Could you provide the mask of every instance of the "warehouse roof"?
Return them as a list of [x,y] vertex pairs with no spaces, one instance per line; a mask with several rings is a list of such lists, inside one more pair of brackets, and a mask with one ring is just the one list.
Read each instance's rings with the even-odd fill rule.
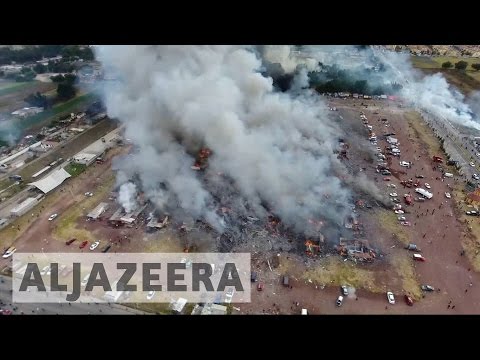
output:
[[29,184],[36,187],[40,190],[46,194],[52,190],[60,185],[65,180],[72,176],[62,168],[51,173],[47,176],[40,180]]

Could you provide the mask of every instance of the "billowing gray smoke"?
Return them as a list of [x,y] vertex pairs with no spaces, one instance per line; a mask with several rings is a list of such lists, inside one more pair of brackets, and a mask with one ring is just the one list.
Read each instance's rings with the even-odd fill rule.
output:
[[[349,210],[350,194],[332,170],[343,167],[332,152],[338,130],[329,118],[327,109],[318,97],[308,93],[294,97],[288,94],[273,92],[271,78],[260,75],[262,64],[257,51],[248,47],[222,46],[102,46],[97,49],[97,58],[120,77],[119,82],[106,89],[105,100],[109,115],[123,121],[127,135],[137,147],[133,153],[117,161],[115,165],[122,181],[137,176],[147,197],[159,208],[187,218],[203,219],[219,230],[224,229],[224,221],[219,215],[219,207],[227,207],[239,215],[255,215],[263,218],[271,211],[297,230],[302,232],[309,219],[325,219],[337,224],[341,223]],[[204,173],[191,170],[197,151],[205,146],[212,150],[208,168]],[[305,84],[300,79],[298,86]]]
[[137,192],[136,185],[131,182],[127,182],[120,186],[118,200],[124,209],[126,213],[132,212],[137,206],[136,198]]
[[389,71],[386,72],[385,77],[390,79],[403,85],[401,95],[414,106],[426,111],[433,115],[443,120],[447,120],[464,126],[480,130],[480,124],[474,118],[474,110],[466,103],[465,98],[459,91],[450,86],[442,74],[438,73],[426,76],[422,76],[420,72],[412,67],[408,54],[400,54],[393,52],[385,52],[381,53],[377,52],[379,58],[389,66]]

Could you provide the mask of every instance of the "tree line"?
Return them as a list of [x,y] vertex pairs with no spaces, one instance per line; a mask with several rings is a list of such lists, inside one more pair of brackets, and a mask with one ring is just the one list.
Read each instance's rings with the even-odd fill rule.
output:
[[[442,63],[442,68],[447,69],[453,68],[453,67],[458,70],[466,70],[466,69],[468,66],[468,62],[462,60],[460,61],[459,61],[454,64],[452,62],[448,61]],[[472,63],[471,66],[475,71],[479,71],[480,69],[480,63]]]

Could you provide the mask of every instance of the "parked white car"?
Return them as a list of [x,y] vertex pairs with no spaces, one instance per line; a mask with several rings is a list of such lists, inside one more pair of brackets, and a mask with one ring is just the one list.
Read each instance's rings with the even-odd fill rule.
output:
[[431,187],[429,183],[425,183],[424,185],[426,187],[424,188],[431,189]]
[[450,199],[451,198],[451,194],[449,192],[445,192],[445,194],[446,198]]
[[398,196],[397,193],[393,192],[395,193],[392,193],[388,194],[392,197],[397,197]]
[[470,166],[475,167],[475,163],[474,162],[470,162]]
[[13,255],[16,251],[17,249],[15,247],[11,247],[7,249],[2,256],[4,258],[8,258]]
[[46,266],[41,270],[40,274],[42,275],[46,275],[48,271],[49,273],[51,270],[50,271],[50,266],[46,265],[48,266]]
[[404,214],[404,211],[402,210],[395,210],[395,214]]
[[81,286],[83,287],[86,286],[87,283],[89,278],[90,274],[87,274],[83,279],[81,282]]
[[399,216],[398,219],[400,221],[406,221],[406,217],[404,216]]
[[235,288],[232,288],[228,290],[225,296],[225,303],[229,304],[230,303],[232,302],[233,297],[235,290]]
[[150,300],[154,297],[155,293],[155,291],[150,291],[149,293],[148,291],[147,298],[149,300]]
[[393,293],[389,291],[387,293],[387,299],[390,304],[394,305],[395,303],[395,298]]
[[401,161],[400,164],[400,166],[405,167],[409,167],[410,165],[410,163],[409,162]]
[[99,246],[100,242],[101,241],[95,241],[95,242],[91,244],[90,249],[92,251],[94,250]]

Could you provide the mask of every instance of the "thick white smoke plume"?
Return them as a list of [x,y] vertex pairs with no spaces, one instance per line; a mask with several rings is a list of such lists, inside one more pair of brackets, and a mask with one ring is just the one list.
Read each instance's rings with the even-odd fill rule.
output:
[[120,186],[118,200],[124,209],[126,213],[132,212],[137,206],[136,198],[137,192],[136,185],[131,182],[127,182]]
[[401,92],[401,96],[418,108],[425,110],[434,116],[443,120],[447,120],[457,124],[475,129],[480,130],[480,124],[473,118],[475,108],[473,108],[467,104],[463,95],[449,84],[442,74],[438,73],[431,75],[424,76],[417,70],[413,68],[408,54],[389,52],[376,52],[380,59],[390,66],[385,75],[386,78],[401,84],[403,88]]
[[[246,47],[224,46],[103,46],[98,48],[97,59],[121,77],[117,83],[106,89],[105,100],[109,115],[122,121],[127,135],[137,147],[133,153],[117,161],[115,165],[122,179],[138,176],[145,194],[158,208],[196,219],[204,219],[221,231],[224,223],[219,214],[219,207],[227,207],[239,215],[265,216],[270,210],[288,224],[302,231],[309,219],[325,219],[335,223],[341,223],[349,208],[350,193],[336,176],[333,169],[344,168],[332,152],[337,139],[338,130],[328,116],[328,111],[318,96],[306,95],[293,98],[287,94],[273,92],[271,78],[260,75],[262,63],[257,50]],[[212,150],[208,168],[204,173],[191,170],[197,151],[206,146]]]

